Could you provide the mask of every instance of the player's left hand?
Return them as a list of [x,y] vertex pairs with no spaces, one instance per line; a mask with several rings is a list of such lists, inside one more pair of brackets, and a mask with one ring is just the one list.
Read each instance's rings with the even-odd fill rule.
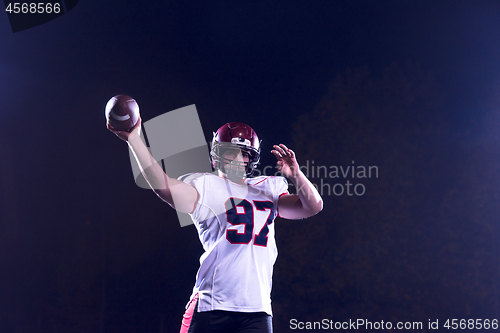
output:
[[280,173],[284,176],[288,178],[292,178],[297,176],[300,171],[299,166],[296,159],[294,151],[288,148],[283,144],[278,145],[273,145],[274,149],[271,151],[277,159],[277,168]]

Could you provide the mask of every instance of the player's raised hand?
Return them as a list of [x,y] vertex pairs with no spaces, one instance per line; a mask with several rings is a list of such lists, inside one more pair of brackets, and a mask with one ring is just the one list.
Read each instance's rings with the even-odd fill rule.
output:
[[292,177],[296,177],[300,171],[299,166],[296,159],[294,151],[288,148],[283,144],[278,145],[273,145],[274,149],[271,151],[277,159],[277,168],[280,173],[284,176],[289,178]]
[[141,124],[142,122],[141,118],[139,117],[136,124],[128,131],[124,131],[118,130],[114,128],[108,123],[107,124],[107,128],[121,139],[127,142],[130,138],[131,136],[135,136],[140,137]]

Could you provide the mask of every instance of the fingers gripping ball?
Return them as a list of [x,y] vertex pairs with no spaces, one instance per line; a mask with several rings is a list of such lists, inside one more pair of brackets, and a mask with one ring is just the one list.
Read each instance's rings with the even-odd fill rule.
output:
[[115,129],[121,131],[128,131],[136,124],[139,117],[139,107],[136,101],[131,97],[124,95],[118,95],[111,98],[107,103],[105,110],[105,114],[107,121],[107,123]]

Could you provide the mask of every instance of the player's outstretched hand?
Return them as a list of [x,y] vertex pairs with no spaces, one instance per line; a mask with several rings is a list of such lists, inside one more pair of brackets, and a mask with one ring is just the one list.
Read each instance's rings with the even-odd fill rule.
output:
[[136,124],[129,130],[131,131],[123,131],[117,130],[111,126],[112,125],[107,124],[107,128],[121,139],[127,142],[128,142],[131,136],[140,136],[140,132],[141,126],[142,121],[140,117],[139,117]]
[[283,144],[278,145],[273,145],[274,149],[271,151],[277,159],[277,168],[280,173],[284,176],[289,178],[297,176],[300,171],[299,166],[296,159],[294,151],[288,148]]

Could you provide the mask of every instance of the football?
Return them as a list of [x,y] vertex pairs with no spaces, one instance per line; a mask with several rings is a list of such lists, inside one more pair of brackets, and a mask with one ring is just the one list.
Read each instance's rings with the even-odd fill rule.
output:
[[115,129],[121,131],[128,131],[137,123],[139,116],[139,107],[136,101],[132,97],[125,95],[118,95],[111,98],[107,103],[105,109],[105,116],[108,124],[112,126]]

